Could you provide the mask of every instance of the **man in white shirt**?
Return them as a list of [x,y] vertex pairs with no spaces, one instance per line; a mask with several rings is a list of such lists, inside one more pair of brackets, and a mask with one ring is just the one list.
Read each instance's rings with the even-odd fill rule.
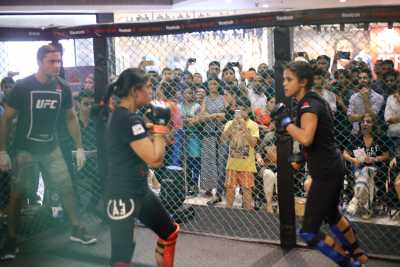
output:
[[254,80],[253,84],[253,88],[247,88],[248,97],[251,103],[251,108],[253,112],[257,109],[261,109],[264,110],[266,109],[267,101],[264,91],[266,89],[266,85],[263,77],[262,76],[257,74]]
[[358,75],[359,81],[359,85],[360,91],[352,95],[349,102],[349,106],[347,111],[347,115],[349,119],[353,124],[352,134],[357,134],[359,130],[359,122],[363,119],[364,114],[369,113],[374,114],[376,117],[384,104],[384,97],[371,89],[371,81],[372,75],[369,69],[362,69]]

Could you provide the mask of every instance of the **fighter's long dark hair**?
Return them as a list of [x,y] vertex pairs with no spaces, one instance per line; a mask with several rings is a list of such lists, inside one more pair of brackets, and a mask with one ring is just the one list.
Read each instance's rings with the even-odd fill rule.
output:
[[111,97],[115,95],[120,98],[123,98],[128,96],[131,90],[134,90],[142,88],[145,85],[149,78],[142,69],[135,68],[128,68],[123,71],[116,80],[107,86],[106,94],[103,99],[102,104],[97,106],[93,108],[92,113],[94,115],[101,115],[99,116],[106,120],[110,112],[109,105]]
[[145,85],[149,78],[145,74],[143,70],[136,68],[128,68],[123,71],[119,76],[117,80],[112,83],[108,86],[106,95],[104,101],[105,105],[108,103],[112,95],[115,95],[121,98],[128,96],[131,90],[135,90],[141,88]]
[[289,70],[295,74],[299,80],[299,81],[303,80],[307,80],[306,86],[306,90],[310,90],[313,86],[314,82],[313,81],[314,75],[314,71],[312,67],[308,62],[298,61],[292,61],[287,64],[284,68]]

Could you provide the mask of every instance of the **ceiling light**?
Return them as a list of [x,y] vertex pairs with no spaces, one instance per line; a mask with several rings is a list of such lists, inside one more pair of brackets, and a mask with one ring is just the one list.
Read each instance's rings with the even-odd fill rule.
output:
[[346,3],[348,1],[346,0],[339,0],[340,3]]
[[262,8],[269,8],[269,4],[262,4]]

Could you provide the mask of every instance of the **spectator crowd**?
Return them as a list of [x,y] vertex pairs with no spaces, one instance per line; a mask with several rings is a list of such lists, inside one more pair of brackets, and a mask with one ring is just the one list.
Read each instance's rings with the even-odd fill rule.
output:
[[[233,208],[236,199],[242,199],[242,207],[246,209],[264,209],[268,212],[276,212],[277,189],[275,129],[269,115],[275,104],[275,74],[273,69],[264,62],[245,71],[240,62],[230,62],[223,66],[217,61],[210,61],[204,78],[201,73],[189,71],[191,65],[196,64],[194,59],[188,59],[185,69],[164,67],[160,74],[153,70],[147,71],[153,86],[152,98],[170,102],[172,113],[170,140],[171,149],[165,164],[176,165],[185,170],[187,198],[200,196],[206,198],[208,205],[225,205]],[[400,151],[400,74],[395,70],[393,60],[377,60],[371,70],[367,63],[349,59],[346,65],[337,70],[337,57],[332,59],[323,54],[314,59],[298,57],[294,60],[307,60],[314,68],[314,91],[327,101],[335,118],[335,133],[347,167],[346,184],[342,199],[342,206],[350,215],[367,219],[398,208],[400,201],[400,173],[398,168]],[[97,171],[94,120],[91,110],[94,100],[94,77],[85,78],[83,89],[75,98],[83,144],[89,162],[76,176],[89,176]],[[3,102],[15,84],[11,75],[1,80],[0,117],[3,112]],[[307,174],[307,166],[295,174],[296,196],[305,196],[306,192],[302,188]],[[99,185],[96,173],[87,184],[88,191]],[[155,63],[144,60],[138,66],[144,70]],[[87,201],[89,205],[97,203],[96,196],[92,195]]]

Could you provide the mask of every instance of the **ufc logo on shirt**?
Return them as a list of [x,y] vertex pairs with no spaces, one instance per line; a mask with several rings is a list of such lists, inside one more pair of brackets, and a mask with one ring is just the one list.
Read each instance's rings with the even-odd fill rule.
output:
[[53,141],[59,116],[62,106],[62,92],[52,91],[30,91],[30,104],[29,127],[28,132],[26,137],[30,140],[37,142],[49,142]]
[[42,99],[38,99],[36,102],[36,109],[47,109],[45,108],[53,109],[57,109],[57,106],[58,100]]

